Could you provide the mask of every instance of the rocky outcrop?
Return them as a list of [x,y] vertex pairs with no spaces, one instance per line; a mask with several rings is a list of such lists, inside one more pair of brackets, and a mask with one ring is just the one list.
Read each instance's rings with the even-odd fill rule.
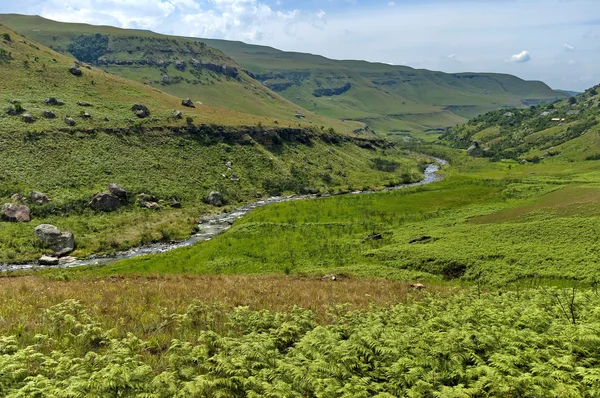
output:
[[34,232],[35,236],[42,241],[45,246],[50,248],[55,252],[55,256],[60,257],[71,253],[75,247],[74,235],[70,232],[61,232],[56,226],[48,224],[42,224],[35,227]]
[[46,194],[39,192],[35,191],[30,194],[30,199],[33,203],[38,204],[45,204],[49,202],[49,198]]
[[344,86],[336,88],[319,88],[314,90],[313,92],[313,96],[318,97],[327,96],[331,96],[340,95],[348,91],[352,86],[352,84],[348,82]]
[[121,204],[118,197],[110,193],[99,193],[94,196],[89,204],[92,208],[98,211],[108,212],[112,212],[118,210]]
[[206,200],[208,204],[212,205],[213,206],[222,206],[222,197],[221,193],[216,191],[211,191]]
[[30,209],[26,206],[21,204],[7,203],[2,206],[0,210],[0,219],[5,221],[12,222],[28,222],[31,220],[30,213]]

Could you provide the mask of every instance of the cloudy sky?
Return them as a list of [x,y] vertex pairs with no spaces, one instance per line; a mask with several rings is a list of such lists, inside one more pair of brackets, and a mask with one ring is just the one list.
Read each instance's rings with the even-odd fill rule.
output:
[[0,0],[0,13],[19,13],[34,14],[61,21],[80,22],[146,29],[167,34],[236,40],[272,46],[284,50],[308,52],[338,59],[361,59],[451,72],[472,71],[507,72],[527,79],[544,81],[554,88],[582,90],[600,82],[600,0],[303,0],[24,0],[18,1]]

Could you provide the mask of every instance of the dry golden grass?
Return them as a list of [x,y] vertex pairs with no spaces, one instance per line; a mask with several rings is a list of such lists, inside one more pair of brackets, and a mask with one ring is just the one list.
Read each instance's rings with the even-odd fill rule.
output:
[[[401,303],[412,297],[417,297],[422,293],[412,290],[409,282],[394,282],[380,279],[364,280],[345,279],[336,281],[299,277],[273,276],[168,276],[157,278],[132,278],[114,277],[90,280],[58,281],[36,276],[0,278],[0,334],[10,334],[22,332],[33,332],[41,326],[43,310],[68,299],[79,300],[88,310],[89,314],[108,328],[115,327],[122,331],[131,332],[142,338],[149,338],[153,332],[149,325],[159,321],[162,313],[182,313],[192,303],[199,302],[220,307],[225,310],[240,306],[247,306],[252,310],[290,311],[294,306],[311,309],[316,313],[319,322],[327,323],[327,312],[332,306],[349,303],[349,309],[366,309],[373,305],[386,306]],[[426,290],[442,293],[451,293],[455,287],[427,285]]]

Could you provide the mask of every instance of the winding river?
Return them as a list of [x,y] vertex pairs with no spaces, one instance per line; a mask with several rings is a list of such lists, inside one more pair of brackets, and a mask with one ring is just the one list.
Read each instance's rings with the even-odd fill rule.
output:
[[[242,206],[230,212],[223,213],[202,217],[198,225],[197,232],[189,238],[180,242],[157,243],[136,247],[112,255],[98,257],[94,256],[81,260],[75,260],[56,266],[41,266],[37,264],[0,264],[0,272],[49,268],[67,268],[94,265],[101,265],[125,259],[146,255],[161,253],[183,247],[189,246],[202,241],[207,241],[229,229],[236,220],[244,216],[254,209],[271,204],[297,200],[305,200],[331,196],[332,195],[295,195],[283,197],[272,197]],[[424,172],[424,179],[416,183],[406,184],[386,188],[382,191],[355,191],[350,194],[366,194],[396,190],[429,184],[442,180],[442,176],[437,173],[441,167],[448,163],[443,159],[429,156],[435,163],[428,164]]]

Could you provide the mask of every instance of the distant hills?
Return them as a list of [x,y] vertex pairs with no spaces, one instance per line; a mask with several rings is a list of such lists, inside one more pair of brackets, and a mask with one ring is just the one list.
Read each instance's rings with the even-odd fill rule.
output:
[[526,162],[538,162],[543,159],[555,159],[571,161],[600,159],[600,86],[595,86],[580,94],[552,104],[545,104],[525,109],[506,109],[493,111],[472,119],[466,124],[453,128],[441,137],[442,141],[454,147],[466,149],[473,156],[487,157],[493,160],[514,159]]
[[361,125],[388,135],[404,136],[411,134],[423,138],[434,139],[446,128],[488,111],[506,107],[525,107],[566,97],[565,93],[552,90],[545,83],[526,81],[510,75],[483,73],[467,73],[453,74],[359,61],[338,61],[315,55],[280,51],[273,48],[229,41],[166,36],[144,31],[56,22],[38,16],[0,15],[1,23],[61,53],[81,57],[111,73],[153,86],[177,96],[193,97],[205,104],[272,118],[288,118],[298,113],[317,125],[327,121],[316,116],[356,121],[355,130],[363,131]]

